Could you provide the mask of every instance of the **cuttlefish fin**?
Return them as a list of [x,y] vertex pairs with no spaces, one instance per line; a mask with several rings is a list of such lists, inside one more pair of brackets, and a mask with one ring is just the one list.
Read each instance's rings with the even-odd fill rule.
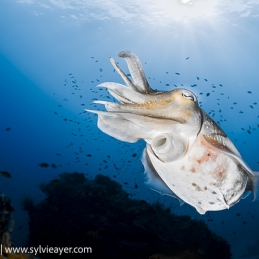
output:
[[[145,75],[143,69],[142,65],[139,59],[136,54],[130,51],[123,51],[119,53],[118,56],[125,59],[127,63],[129,69],[134,82],[134,86],[136,87],[139,92],[144,93],[151,93],[155,92],[149,85]],[[119,73],[121,75],[122,75],[120,71]]]
[[[221,151],[222,152],[232,157],[236,162],[242,166],[242,167],[246,172],[249,178],[245,192],[247,192],[252,191],[254,195],[254,200],[252,201],[259,200],[259,171],[254,171],[249,168],[245,163],[239,154],[234,151],[231,147],[229,143],[231,143],[229,139],[227,137],[221,136],[220,135],[216,137],[214,136],[203,135],[204,138],[211,147]],[[244,197],[247,197],[249,195],[244,194]]]
[[249,193],[253,191],[254,197],[253,201],[259,200],[259,171],[252,171],[252,174],[248,175],[250,176],[247,184],[245,192]]
[[145,172],[146,178],[145,176],[145,181],[144,183],[148,186],[150,190],[160,193],[162,195],[167,195],[175,198],[179,200],[181,206],[182,205],[184,204],[184,201],[179,198],[165,183],[158,174],[155,169],[151,162],[149,157],[147,153],[147,148],[145,148],[142,156],[141,161],[144,166]]
[[[247,198],[251,194],[251,191],[248,190],[248,191],[245,191],[244,194],[242,195],[241,199],[244,199]],[[247,189],[246,189],[247,190]]]

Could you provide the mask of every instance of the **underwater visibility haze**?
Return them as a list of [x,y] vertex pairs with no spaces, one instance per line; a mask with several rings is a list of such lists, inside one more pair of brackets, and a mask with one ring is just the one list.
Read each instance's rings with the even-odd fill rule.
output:
[[[114,258],[259,258],[259,201],[252,201],[258,197],[259,141],[259,61],[258,57],[259,35],[259,1],[187,0],[99,1],[79,0],[1,0],[0,7],[3,11],[0,17],[0,63],[1,67],[0,106],[0,191],[1,243],[8,246],[89,246],[94,250],[84,258],[101,258],[108,254]],[[48,255],[41,254],[42,259]]]

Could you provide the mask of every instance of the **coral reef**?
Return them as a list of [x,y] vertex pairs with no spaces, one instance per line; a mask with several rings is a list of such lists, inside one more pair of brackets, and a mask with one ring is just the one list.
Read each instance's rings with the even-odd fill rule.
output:
[[[146,259],[193,258],[197,259],[208,258],[215,258],[227,259],[231,258],[230,246],[226,241],[211,232],[203,221],[194,220],[187,216],[177,216],[159,204],[150,205],[143,200],[130,199],[128,194],[124,191],[120,185],[106,176],[97,175],[94,180],[87,180],[83,173],[61,173],[58,178],[40,186],[41,190],[47,195],[45,199],[35,205],[28,198],[25,203],[25,208],[29,214],[30,219],[29,223],[30,231],[28,242],[28,246],[77,247],[92,247],[92,254],[81,254],[82,258],[125,258],[136,259],[141,258]],[[49,254],[41,254],[40,258],[48,258]],[[63,254],[62,258],[71,257],[71,254]]]
[[11,236],[14,226],[14,221],[11,215],[11,214],[14,209],[12,208],[10,199],[3,194],[1,194],[0,197],[0,241],[3,254],[0,254],[0,259],[26,259],[31,258],[29,259],[37,258],[32,255],[26,255],[22,253],[6,253],[6,248],[11,248],[12,246]]
[[11,238],[11,234],[13,230],[14,224],[14,222],[11,216],[13,209],[11,205],[10,199],[3,194],[1,194],[0,197],[0,240],[2,245],[8,246],[12,246]]

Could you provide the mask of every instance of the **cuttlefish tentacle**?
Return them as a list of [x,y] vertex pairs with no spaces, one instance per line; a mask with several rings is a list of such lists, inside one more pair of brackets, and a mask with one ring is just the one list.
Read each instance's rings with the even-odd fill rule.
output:
[[143,69],[142,65],[139,59],[136,54],[130,51],[123,51],[119,53],[118,56],[125,59],[127,63],[129,69],[134,82],[134,84],[138,91],[142,93],[147,93],[149,94],[155,92],[149,85],[145,75]]

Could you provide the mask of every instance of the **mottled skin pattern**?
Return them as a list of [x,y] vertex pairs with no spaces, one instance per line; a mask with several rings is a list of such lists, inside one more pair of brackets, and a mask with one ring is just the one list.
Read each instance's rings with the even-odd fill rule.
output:
[[244,162],[236,148],[220,127],[200,108],[196,96],[186,89],[177,88],[171,91],[155,91],[149,86],[139,59],[133,52],[123,51],[118,55],[126,60],[133,80],[129,79],[112,58],[110,58],[112,65],[122,78],[126,85],[110,82],[103,83],[98,87],[105,87],[113,97],[117,99],[119,103],[100,101],[94,102],[105,105],[106,111],[100,111],[86,110],[98,114],[98,127],[107,134],[119,140],[132,143],[142,139],[147,142],[147,146],[143,153],[142,162],[145,168],[146,182],[150,189],[154,190],[164,195],[169,195],[179,199],[181,203],[185,202],[196,208],[199,213],[203,214],[207,211],[214,211],[227,209],[235,204],[248,192],[254,192],[254,199],[258,199],[258,183],[259,173],[251,170]]
[[203,214],[207,211],[211,211],[227,209],[239,201],[245,190],[248,179],[248,176],[243,167],[234,160],[232,156],[222,152],[216,148],[205,139],[204,134],[207,131],[203,129],[204,124],[199,134],[185,155],[181,159],[168,163],[164,163],[155,156],[150,145],[149,145],[147,149],[149,157],[155,169],[170,189],[179,197],[184,201],[196,208],[199,213]]

